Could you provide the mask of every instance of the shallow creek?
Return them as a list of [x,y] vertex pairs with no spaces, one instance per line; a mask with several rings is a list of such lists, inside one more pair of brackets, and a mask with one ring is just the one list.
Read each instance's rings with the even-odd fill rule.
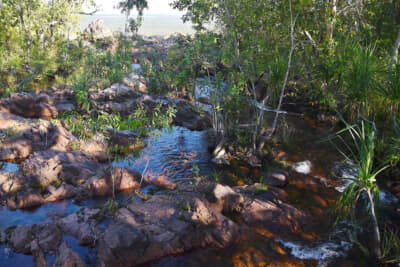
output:
[[[333,131],[330,129],[317,126],[310,120],[297,118],[295,119],[287,118],[289,132],[287,144],[276,147],[277,157],[282,164],[293,166],[293,170],[290,174],[290,184],[284,188],[287,195],[286,200],[313,215],[317,227],[303,230],[301,240],[287,239],[285,233],[271,233],[259,226],[248,229],[237,245],[221,250],[206,249],[179,256],[164,258],[152,266],[323,266],[364,266],[368,265],[360,251],[351,241],[350,232],[357,228],[349,223],[339,224],[336,228],[332,228],[333,216],[329,216],[329,207],[347,184],[337,177],[352,174],[352,168],[341,163],[341,159],[330,144],[320,142]],[[230,185],[241,185],[259,181],[260,171],[235,161],[230,167],[220,167],[211,163],[211,155],[208,150],[208,135],[206,131],[193,132],[181,127],[175,127],[169,130],[162,130],[158,136],[148,138],[146,147],[140,152],[133,154],[118,162],[114,162],[115,166],[131,168],[140,172],[146,171],[146,175],[155,178],[162,177],[177,183],[195,183],[198,176],[203,176]],[[84,207],[93,207],[104,204],[108,199],[97,199],[76,203],[71,200],[55,203],[46,204],[34,210],[21,210],[11,211],[4,207],[0,211],[0,230],[15,225],[28,225],[53,220],[54,216],[64,216],[76,212]],[[0,266],[33,266],[33,257],[14,253],[7,247],[0,246]],[[96,251],[78,245],[78,241],[71,237],[63,236],[72,248],[90,265],[95,265]],[[119,202],[142,201],[131,192],[121,193],[117,198]],[[0,172],[18,172],[18,165],[6,163]],[[384,190],[382,196],[384,200],[382,205],[392,203],[397,200]],[[147,186],[142,191],[147,194],[156,194],[155,187]],[[48,264],[52,264],[54,255],[46,255]]]

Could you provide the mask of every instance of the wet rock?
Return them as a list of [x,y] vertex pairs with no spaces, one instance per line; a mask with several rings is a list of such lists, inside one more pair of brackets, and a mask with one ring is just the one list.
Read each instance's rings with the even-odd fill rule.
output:
[[23,191],[18,193],[17,196],[17,204],[19,209],[24,209],[31,208],[39,206],[44,203],[45,203],[45,201],[41,195],[40,194],[40,193],[30,190],[28,191]]
[[82,260],[77,253],[76,253],[70,248],[66,242],[63,242],[58,249],[58,251],[54,262],[52,266],[55,267],[84,267],[86,266],[84,262]]
[[142,77],[135,73],[131,73],[131,74],[124,78],[122,82],[123,82],[124,85],[137,92],[147,94],[148,92],[146,84],[146,82],[143,77]]
[[10,233],[9,234],[8,244],[12,247],[15,252],[19,253],[23,253],[27,254],[31,252],[30,244],[34,237],[32,230],[32,226],[17,226],[17,227],[13,229],[12,228]]
[[[53,250],[60,245],[62,238],[63,235],[59,227],[54,223],[45,223],[40,225],[36,225],[33,227],[33,231],[35,234],[35,243],[37,239],[37,243],[39,247],[41,249],[40,250],[46,253]],[[33,251],[34,245],[33,247],[31,243],[31,250]]]
[[137,143],[139,139],[140,135],[138,133],[131,131],[119,131],[111,129],[110,128],[108,132],[109,136],[109,144],[113,146],[117,145],[123,149],[128,149],[129,151],[133,150],[137,148]]
[[154,196],[149,200],[143,203],[134,203],[125,208],[120,209],[116,215],[117,221],[108,227],[99,242],[98,262],[106,266],[135,266],[148,263],[169,255],[180,254],[194,249],[207,247],[222,248],[228,246],[237,240],[240,233],[240,227],[232,221],[210,207],[209,202],[194,192],[170,196]]
[[45,257],[45,255],[40,249],[36,249],[38,250],[33,251],[34,261],[35,267],[46,267],[48,266],[47,261]]
[[0,244],[4,244],[7,240],[7,236],[5,232],[4,231],[0,231]]
[[237,193],[241,192],[245,196],[245,200],[241,203],[241,208],[239,212],[244,222],[249,225],[262,225],[273,232],[278,231],[287,234],[299,232],[302,226],[307,223],[308,216],[301,210],[283,201],[276,195],[272,192],[268,190],[267,191],[261,190],[261,192],[257,184],[252,186],[236,187],[234,189]]
[[102,262],[107,266],[122,266],[125,264],[130,265],[134,265],[134,261],[128,261],[131,259],[139,259],[141,255],[143,255],[147,246],[149,242],[146,236],[140,231],[136,228],[131,225],[127,224],[112,224],[106,231],[102,240],[99,245],[99,256]]
[[138,188],[141,179],[141,175],[139,172],[132,170],[123,168],[113,167],[111,171],[112,172],[108,182],[110,184],[112,184],[114,179],[114,184],[117,191],[121,191],[128,190],[134,188]]
[[286,171],[276,169],[278,170],[272,170],[264,174],[263,175],[262,180],[263,178],[263,183],[268,185],[282,188],[286,186],[287,185],[289,181],[288,178],[288,174]]
[[100,211],[99,209],[90,209],[84,208],[86,209],[81,210],[62,219],[58,223],[59,227],[61,228],[63,232],[69,235],[73,236],[79,240],[79,245],[86,246],[92,246],[96,240],[99,234],[97,228],[95,227],[96,223],[96,215],[98,215]]
[[224,186],[220,184],[213,184],[211,188],[211,195],[212,199],[210,200],[213,202],[217,202],[221,207],[221,212],[228,213],[234,212],[240,205],[244,200],[243,196],[240,194],[234,191],[231,187],[227,186]]
[[189,105],[181,104],[183,102],[179,102],[178,105],[176,115],[174,119],[174,124],[180,126],[187,128],[191,130],[195,130],[199,131],[208,129],[212,127],[211,121],[206,113],[201,114],[198,112],[194,110],[194,108]]
[[76,186],[84,183],[91,177],[97,174],[104,175],[102,165],[91,159],[83,153],[74,151],[68,152],[62,152],[51,150],[45,150],[47,151],[36,152],[34,153],[20,165],[20,169],[29,179],[32,184],[36,184],[45,187],[52,183],[62,181]]

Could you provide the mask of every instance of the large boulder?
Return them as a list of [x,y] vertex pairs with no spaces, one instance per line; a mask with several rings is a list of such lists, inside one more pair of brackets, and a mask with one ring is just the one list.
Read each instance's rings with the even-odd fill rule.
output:
[[117,221],[107,228],[99,243],[99,263],[108,266],[135,266],[148,263],[170,255],[180,254],[194,249],[208,247],[221,248],[226,247],[237,241],[240,234],[240,226],[210,207],[209,203],[201,195],[194,193],[180,193],[179,195],[167,196],[155,196],[143,203],[135,203],[119,210],[116,215]]
[[84,35],[91,40],[103,39],[107,37],[111,37],[113,36],[113,32],[105,25],[104,21],[100,19],[97,19],[93,21],[84,29]]

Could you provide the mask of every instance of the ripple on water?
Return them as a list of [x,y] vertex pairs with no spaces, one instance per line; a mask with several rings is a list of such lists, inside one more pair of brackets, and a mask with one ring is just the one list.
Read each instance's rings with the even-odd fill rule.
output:
[[208,145],[206,135],[206,131],[191,131],[185,128],[179,127],[174,127],[169,130],[165,129],[161,131],[161,135],[147,140],[147,147],[143,149],[138,157],[131,155],[119,162],[114,162],[114,166],[130,168],[140,172],[144,172],[147,162],[149,163],[146,173],[149,176],[155,178],[164,174],[169,179],[173,181],[175,180],[186,179],[194,177],[193,167],[197,166],[201,175],[206,175],[210,173],[211,165],[211,156],[207,149]]
[[54,215],[58,215],[65,216],[77,212],[81,207],[73,203],[71,199],[67,201],[64,201],[55,203],[51,203],[45,204],[35,209],[31,210],[21,210],[19,209],[14,211],[10,210],[5,207],[4,206],[0,212],[0,229],[4,229],[10,226],[19,225],[31,225],[51,221],[51,217]]

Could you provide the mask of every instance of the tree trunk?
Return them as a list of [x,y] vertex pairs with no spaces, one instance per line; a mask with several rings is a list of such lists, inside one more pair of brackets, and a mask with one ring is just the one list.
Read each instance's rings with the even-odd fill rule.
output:
[[397,64],[398,60],[398,54],[400,46],[400,28],[398,31],[397,38],[396,38],[394,47],[392,57],[392,63],[393,65]]
[[337,9],[337,0],[332,0],[331,11],[331,17],[327,25],[327,35],[329,42],[330,46],[333,42],[333,38],[334,24],[336,19]]

